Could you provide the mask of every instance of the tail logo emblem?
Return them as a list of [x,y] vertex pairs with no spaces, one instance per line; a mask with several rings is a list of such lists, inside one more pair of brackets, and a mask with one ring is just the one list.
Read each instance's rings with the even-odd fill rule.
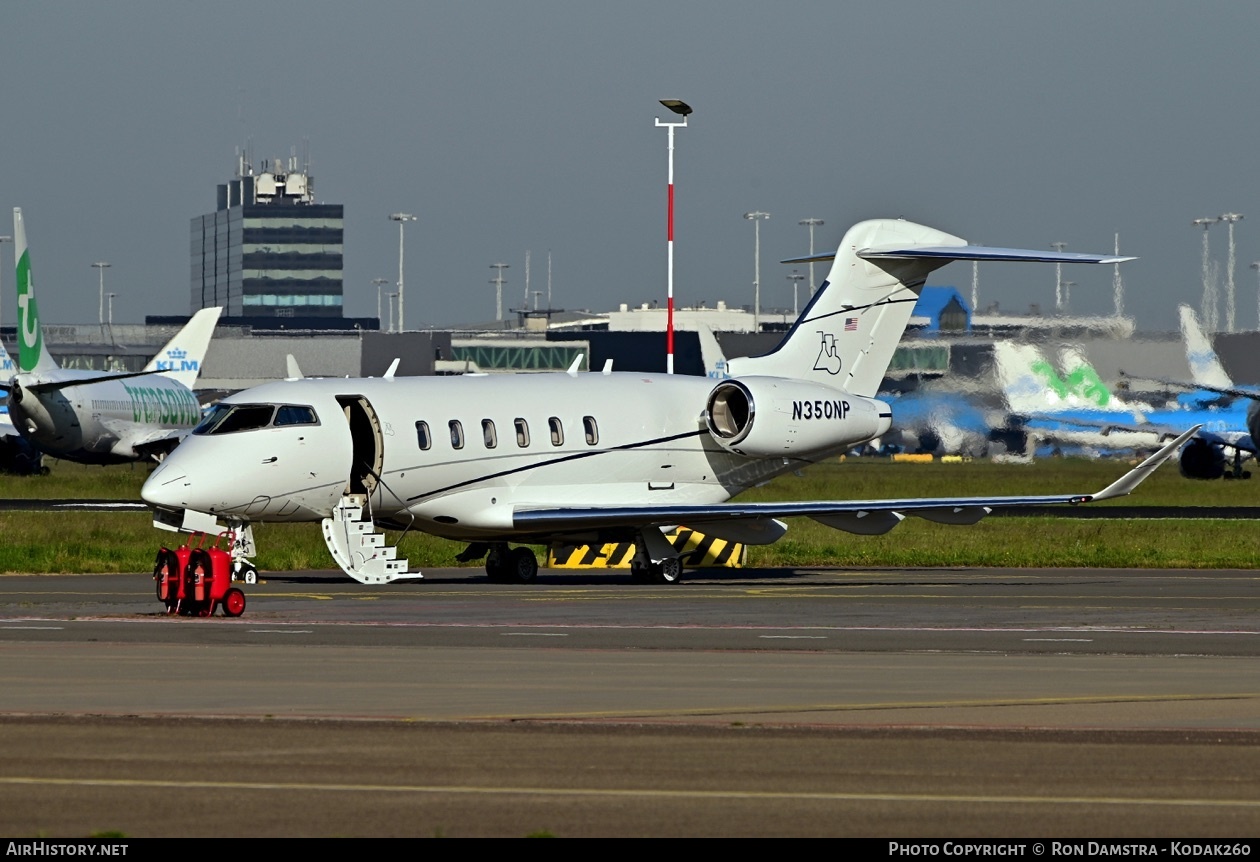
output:
[[813,370],[825,371],[833,375],[839,374],[841,367],[841,360],[838,355],[835,334],[819,331],[821,338],[820,351],[813,366]]

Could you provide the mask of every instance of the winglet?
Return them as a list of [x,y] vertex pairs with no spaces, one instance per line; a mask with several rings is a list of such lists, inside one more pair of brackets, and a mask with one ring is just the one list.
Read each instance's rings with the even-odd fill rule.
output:
[[613,364],[613,360],[611,357],[606,359],[603,367],[602,372],[605,375],[610,375],[612,372]]
[[582,362],[585,357],[581,352],[575,356],[573,361],[566,372],[568,375],[576,377],[580,368]]
[[291,354],[286,354],[286,380],[296,380],[303,379],[304,376],[295,357]]
[[1094,502],[1129,494],[1156,469],[1167,460],[1185,443],[1201,429],[1203,425],[1195,425],[1167,444],[1136,467],[1104,489],[1088,498],[1085,502]]
[[401,357],[396,357],[386,371],[383,376],[386,379],[393,379],[400,362]]

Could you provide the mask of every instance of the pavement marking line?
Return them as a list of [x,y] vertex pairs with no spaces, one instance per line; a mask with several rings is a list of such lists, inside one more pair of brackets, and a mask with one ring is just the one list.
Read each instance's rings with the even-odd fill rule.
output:
[[296,630],[274,629],[250,629],[248,633],[286,634],[312,634],[314,630]]
[[759,635],[758,637],[762,639],[827,639],[827,637],[822,635]]
[[0,626],[3,630],[63,630],[65,626],[36,626],[30,625],[26,626],[14,625],[9,625],[7,626]]
[[1068,642],[1091,643],[1095,640],[1091,638],[1023,638],[1023,642]]
[[1130,703],[1173,703],[1201,701],[1248,700],[1260,699],[1260,693],[1223,693],[1225,694],[1139,695],[1118,694],[1073,697],[1007,698],[985,700],[878,702],[847,704],[826,703],[820,704],[737,705],[723,706],[533,713],[487,714],[469,714],[451,718],[457,721],[517,721],[600,720],[614,718],[653,718],[679,716],[698,718],[702,717],[821,712],[836,713],[891,710],[1039,706],[1086,705]]
[[270,782],[188,781],[125,779],[77,779],[22,777],[2,777],[0,785],[17,786],[129,787],[133,788],[326,791],[346,793],[369,793],[552,796],[717,799],[782,799],[921,803],[1046,804],[1260,809],[1260,799],[1196,799],[1192,798],[976,795],[766,791],[734,791],[672,790],[657,788],[629,789],[518,787],[481,787],[458,785],[418,785],[326,784]]
[[567,633],[530,632],[501,632],[499,636],[510,637],[514,636],[529,637],[569,637]]

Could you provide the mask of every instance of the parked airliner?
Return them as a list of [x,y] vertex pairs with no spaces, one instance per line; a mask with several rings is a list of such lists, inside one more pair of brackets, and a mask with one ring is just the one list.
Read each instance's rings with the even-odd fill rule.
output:
[[201,419],[200,403],[192,390],[221,311],[219,307],[198,311],[140,372],[103,372],[60,368],[46,348],[40,323],[22,209],[14,208],[14,241],[16,258],[18,371],[1,388],[9,393],[9,415],[16,430],[38,450],[58,458],[89,464],[104,464],[163,458]]
[[834,261],[829,275],[779,346],[766,356],[729,359],[725,378],[602,371],[517,375],[383,378],[295,379],[266,384],[225,398],[180,446],[156,468],[141,490],[160,527],[206,532],[264,521],[320,521],[329,552],[348,575],[366,584],[414,576],[374,528],[414,529],[468,543],[463,560],[484,558],[491,579],[529,582],[538,570],[531,544],[555,546],[626,541],[636,544],[632,575],[637,580],[678,581],[680,558],[662,531],[682,524],[716,537],[751,544],[769,544],[786,533],[783,517],[806,516],[829,526],[859,534],[883,534],[909,515],[949,524],[974,524],[996,506],[1089,502],[1129,493],[1183,441],[1177,440],[1101,491],[1032,497],[974,497],[751,503],[729,502],[732,497],[777,475],[822,461],[885,432],[892,422],[888,406],[874,397],[928,274],[954,259],[1107,264],[1130,258],[969,246],[962,238],[903,220],[878,219],[859,223],[846,233],[836,253],[811,257]]

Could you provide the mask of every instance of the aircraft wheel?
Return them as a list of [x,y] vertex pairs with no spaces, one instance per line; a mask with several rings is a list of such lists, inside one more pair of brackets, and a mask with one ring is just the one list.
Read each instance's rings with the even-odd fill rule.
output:
[[677,557],[668,557],[653,566],[654,572],[658,581],[662,583],[670,584],[679,582],[681,578],[682,570],[681,560]]
[[508,580],[509,572],[508,555],[504,546],[493,546],[486,557],[485,569],[490,582],[500,583]]
[[222,602],[223,611],[225,616],[230,617],[238,617],[242,615],[246,606],[246,598],[243,592],[237,588],[229,588],[224,595]]
[[232,581],[242,581],[247,584],[255,584],[257,581],[257,568],[252,564],[247,561],[242,560],[238,560],[233,563],[231,578]]
[[530,548],[521,546],[512,550],[509,556],[508,567],[508,579],[516,583],[530,583],[536,578],[538,567],[537,559],[534,553]]
[[653,574],[651,568],[640,565],[636,563],[632,563],[630,569],[630,576],[632,581],[636,583],[649,583],[653,581]]

